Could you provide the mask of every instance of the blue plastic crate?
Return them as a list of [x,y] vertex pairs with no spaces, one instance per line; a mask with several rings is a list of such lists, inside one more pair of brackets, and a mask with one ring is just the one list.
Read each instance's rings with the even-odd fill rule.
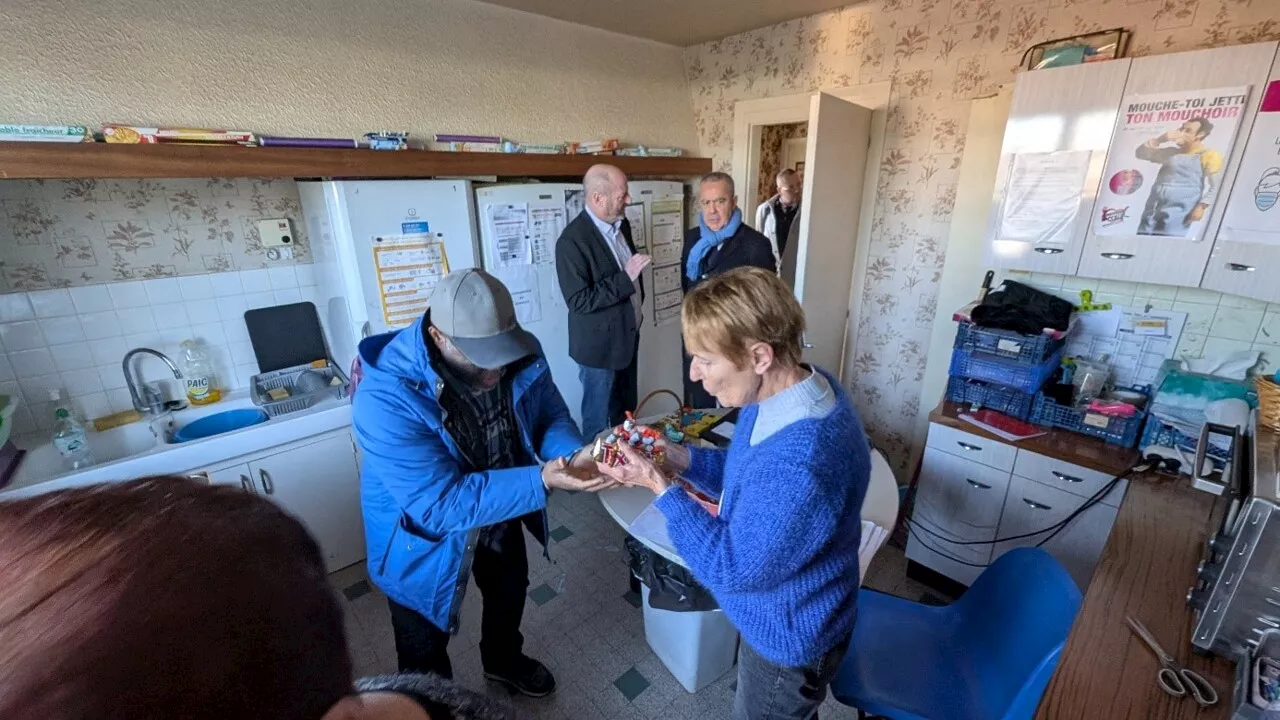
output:
[[973,380],[961,377],[952,377],[948,380],[946,399],[957,403],[991,409],[1021,420],[1026,420],[1030,417],[1036,395],[980,380]]
[[1063,350],[1060,348],[1048,358],[1036,364],[1027,364],[1019,360],[998,357],[989,354],[958,349],[954,349],[949,374],[969,379],[986,381],[1028,393],[1036,393],[1050,379],[1060,366]]
[[1065,339],[1054,339],[1046,335],[1025,335],[1013,331],[979,327],[971,323],[959,323],[954,348],[968,351],[981,352],[1030,364],[1037,364],[1064,347]]
[[[1055,427],[1102,439],[1109,443],[1129,448],[1136,447],[1147,415],[1144,411],[1138,411],[1134,416],[1129,418],[1110,416],[1082,408],[1062,405],[1041,392],[1036,397],[1030,421],[1037,425]],[[1149,396],[1150,388],[1131,388]]]

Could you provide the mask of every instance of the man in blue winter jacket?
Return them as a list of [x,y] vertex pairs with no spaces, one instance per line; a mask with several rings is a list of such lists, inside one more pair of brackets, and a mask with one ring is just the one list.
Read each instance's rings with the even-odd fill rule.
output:
[[536,698],[553,692],[556,683],[545,665],[524,655],[520,625],[529,581],[523,527],[545,546],[547,541],[546,501],[551,489],[595,491],[611,483],[597,474],[588,452],[571,464],[568,459],[585,444],[555,385],[537,339],[519,326],[510,294],[499,280],[481,270],[469,269],[447,274],[432,291],[429,311],[407,329],[363,339],[358,352],[364,375],[354,399],[353,428],[362,452],[362,500],[370,577],[389,599],[400,670],[453,676],[446,645],[459,626],[458,615],[470,574],[474,574],[483,602],[480,650],[485,676]]

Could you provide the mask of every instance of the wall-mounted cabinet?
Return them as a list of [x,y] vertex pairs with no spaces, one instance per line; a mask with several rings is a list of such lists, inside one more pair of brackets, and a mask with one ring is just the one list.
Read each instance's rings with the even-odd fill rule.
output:
[[[1202,237],[1196,240],[1173,236],[1147,235],[1099,235],[1090,224],[1077,274],[1087,277],[1193,287],[1199,286],[1231,191],[1232,174],[1244,155],[1249,130],[1276,55],[1277,43],[1270,42],[1133,59],[1124,92],[1125,96],[1142,95],[1249,86],[1249,96],[1230,154],[1227,158],[1216,200],[1209,209]],[[1163,188],[1175,186],[1154,173],[1147,172],[1143,181],[1151,184],[1151,193],[1168,192]],[[1112,147],[1109,153],[1128,152],[1127,148]],[[1180,213],[1177,201],[1168,204]],[[1102,208],[1095,208],[1095,216]]]
[[[988,264],[996,268],[1074,275],[1079,263],[1089,216],[1095,202],[1108,148],[1132,61],[1126,59],[1023,73],[1015,85],[992,202]],[[1073,219],[1059,225],[1046,237],[1037,223],[1013,223],[1006,227],[1003,218],[1019,215],[1020,210],[1011,206],[1028,200],[1029,193],[1010,186],[1011,176],[1025,175],[1027,170],[1016,165],[1029,159],[1050,162],[1060,159],[1070,162],[1077,157],[1087,165]]]
[[1244,152],[1244,161],[1235,169],[1234,188],[1226,203],[1225,213],[1201,284],[1203,288],[1249,297],[1269,302],[1280,302],[1280,55],[1272,66],[1269,84],[1255,91],[1265,99],[1253,123]]

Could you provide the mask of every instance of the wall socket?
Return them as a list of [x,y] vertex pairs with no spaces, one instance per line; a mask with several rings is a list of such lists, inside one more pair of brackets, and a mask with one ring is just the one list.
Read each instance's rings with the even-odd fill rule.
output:
[[286,218],[262,220],[256,222],[262,246],[266,248],[277,247],[292,247],[294,243],[294,235],[290,220]]

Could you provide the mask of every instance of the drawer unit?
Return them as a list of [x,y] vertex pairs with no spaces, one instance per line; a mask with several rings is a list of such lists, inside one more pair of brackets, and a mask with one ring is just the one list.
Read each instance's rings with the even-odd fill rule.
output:
[[[1089,498],[1110,482],[1114,476],[1077,465],[1025,450],[1018,450],[1013,473],[1018,476],[1052,487],[1062,490],[1083,499]],[[1127,486],[1127,480],[1123,480],[1099,502],[1118,508]]]
[[[1118,512],[1117,508],[1099,503],[1077,516],[1041,547],[1063,565],[1083,592],[1087,587],[1099,557],[1104,547]],[[1070,492],[1015,476],[1011,484],[999,527],[999,537],[1016,537],[1050,527],[1068,517],[1084,503],[1083,499]],[[1044,532],[1025,538],[998,543],[993,549],[991,561],[1013,548],[1035,546],[1052,533]]]
[[[1010,479],[1009,473],[928,447],[925,452],[913,516],[914,523],[922,527],[912,529],[926,546],[932,546],[953,557],[976,563],[985,563],[990,559],[991,545],[985,543],[995,539]],[[956,545],[947,540],[984,543],[974,545]]]
[[1009,472],[1013,470],[1017,449],[1010,445],[991,440],[938,423],[931,423],[926,447],[964,458],[998,470]]

